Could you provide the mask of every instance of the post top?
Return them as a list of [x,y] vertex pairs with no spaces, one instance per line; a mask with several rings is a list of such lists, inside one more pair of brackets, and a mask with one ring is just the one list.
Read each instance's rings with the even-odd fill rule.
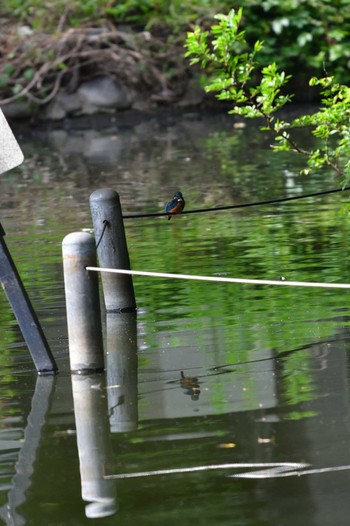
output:
[[99,189],[93,192],[90,196],[90,202],[104,201],[108,201],[115,200],[119,201],[119,195],[115,190],[108,188],[102,188],[104,189]]
[[94,239],[90,236],[92,235],[87,232],[81,231],[77,231],[79,232],[74,232],[67,235],[65,237],[63,240],[64,245],[65,244],[71,244],[77,242],[89,242]]
[[62,242],[62,249],[66,255],[80,253],[87,251],[90,252],[95,250],[95,238],[87,232],[74,232],[65,236]]

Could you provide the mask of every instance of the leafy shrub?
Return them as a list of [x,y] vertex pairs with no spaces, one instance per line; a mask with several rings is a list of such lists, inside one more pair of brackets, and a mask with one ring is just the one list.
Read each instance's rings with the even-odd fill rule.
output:
[[[350,178],[350,133],[349,129],[350,111],[350,88],[335,81],[333,77],[315,78],[310,79],[310,85],[321,87],[322,105],[319,111],[311,114],[306,114],[292,120],[282,120],[279,116],[279,110],[291,101],[291,96],[283,93],[290,77],[278,68],[275,62],[262,67],[259,60],[264,44],[258,40],[252,46],[246,41],[245,32],[241,29],[242,9],[230,11],[228,15],[220,14],[216,16],[217,22],[208,31],[196,26],[193,32],[188,33],[186,45],[188,50],[186,55],[191,58],[191,65],[199,65],[209,73],[206,84],[206,91],[215,93],[218,99],[231,102],[233,107],[230,113],[249,118],[262,118],[265,122],[263,129],[271,132],[275,139],[274,149],[278,151],[289,151],[301,154],[307,159],[307,167],[302,171],[307,174],[324,167],[334,170],[346,183]],[[309,127],[312,135],[318,139],[318,146],[313,149],[307,149],[293,137],[293,129]]]

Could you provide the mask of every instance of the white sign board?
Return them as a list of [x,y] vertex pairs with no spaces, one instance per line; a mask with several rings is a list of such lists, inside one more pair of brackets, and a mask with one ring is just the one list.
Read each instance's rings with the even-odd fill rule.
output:
[[0,174],[6,172],[22,163],[24,158],[23,154],[13,134],[1,109],[0,110]]

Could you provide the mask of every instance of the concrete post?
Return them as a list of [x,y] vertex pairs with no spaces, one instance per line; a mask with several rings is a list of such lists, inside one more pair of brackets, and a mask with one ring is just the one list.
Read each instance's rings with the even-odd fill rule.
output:
[[[114,190],[108,189],[101,189],[92,193],[90,197],[90,205],[97,248],[99,266],[104,268],[123,269],[130,270],[130,263],[125,234],[122,213],[119,196]],[[136,305],[132,280],[132,277],[127,275],[120,275],[104,272],[101,276],[104,294],[105,305],[107,312],[123,312],[136,310]]]
[[70,365],[71,371],[81,373],[104,370],[104,360],[100,305],[98,286],[98,277],[96,273],[86,271],[84,267],[96,265],[96,255],[95,240],[90,234],[82,232],[68,234],[64,239],[62,245],[67,318],[69,345]]

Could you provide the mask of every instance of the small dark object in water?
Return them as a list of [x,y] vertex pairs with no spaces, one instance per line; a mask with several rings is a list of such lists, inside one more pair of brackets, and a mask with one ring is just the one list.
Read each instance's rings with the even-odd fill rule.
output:
[[191,399],[193,400],[197,400],[199,399],[200,389],[198,378],[194,377],[185,376],[183,371],[180,372],[181,376],[181,380],[180,383],[182,388],[186,389],[187,393],[185,393],[191,395]]

